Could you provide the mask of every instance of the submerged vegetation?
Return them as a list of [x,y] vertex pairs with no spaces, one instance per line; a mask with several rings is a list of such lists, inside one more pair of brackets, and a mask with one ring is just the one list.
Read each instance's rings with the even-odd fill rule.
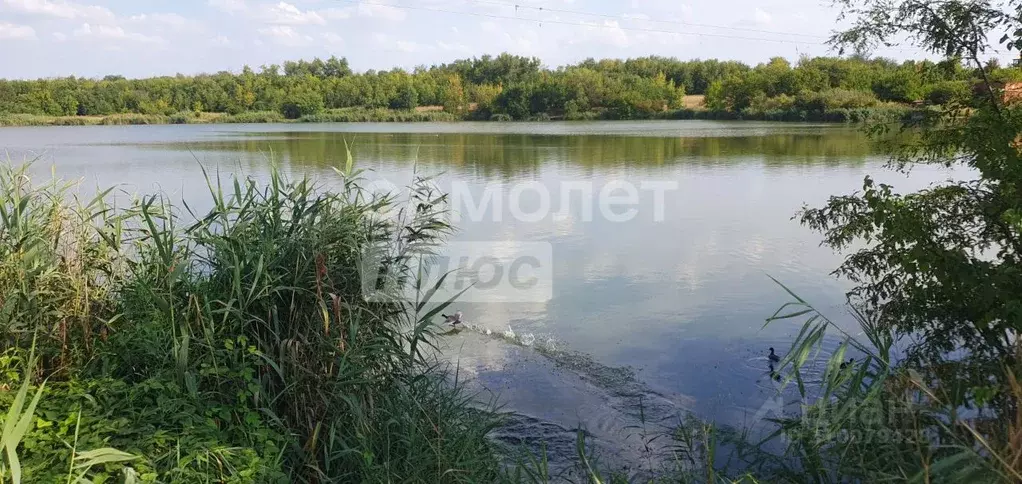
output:
[[915,102],[942,106],[950,103],[971,104],[976,88],[984,82],[1022,80],[1019,68],[1002,68],[992,61],[984,66],[965,66],[958,55],[942,62],[908,61],[900,63],[885,59],[820,57],[799,59],[795,66],[780,56],[756,67],[733,61],[703,60],[684,61],[662,57],[593,60],[552,69],[543,67],[538,59],[502,54],[407,70],[352,72],[345,59],[298,61],[235,72],[131,80],[112,75],[102,79],[68,78],[29,80],[0,80],[0,126],[40,124],[137,124],[215,122],[345,121],[550,120],[683,118],[837,121],[897,120],[911,113]]

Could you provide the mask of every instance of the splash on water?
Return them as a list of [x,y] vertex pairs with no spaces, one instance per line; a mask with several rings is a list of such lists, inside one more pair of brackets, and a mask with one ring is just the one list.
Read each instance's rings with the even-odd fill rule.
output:
[[539,341],[537,337],[532,333],[516,333],[510,325],[503,333],[498,334],[494,333],[491,329],[471,324],[465,324],[463,329],[487,336],[497,337],[507,342],[524,347],[535,347],[539,349],[544,349],[553,350],[555,347],[553,340]]

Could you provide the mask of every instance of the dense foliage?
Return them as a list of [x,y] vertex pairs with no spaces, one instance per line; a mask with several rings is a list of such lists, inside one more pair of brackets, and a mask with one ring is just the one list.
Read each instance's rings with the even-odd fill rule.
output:
[[[0,81],[0,114],[26,114],[52,116],[107,116],[119,114],[189,117],[180,113],[223,113],[231,115],[253,112],[275,112],[290,120],[345,108],[409,110],[422,106],[439,106],[450,115],[475,119],[536,119],[647,118],[698,106],[686,105],[685,94],[705,95],[709,110],[753,117],[815,117],[832,110],[872,109],[883,103],[906,103],[923,100],[938,104],[972,97],[972,88],[980,77],[976,67],[966,68],[957,56],[943,62],[911,61],[900,63],[884,59],[848,58],[803,58],[794,66],[780,57],[753,67],[738,62],[710,60],[681,61],[673,58],[651,57],[622,60],[589,60],[555,69],[544,68],[538,59],[503,54],[414,69],[353,73],[344,59],[300,61],[262,67],[258,72],[246,66],[240,73],[223,72],[207,75],[162,77],[130,80],[116,75],[101,79],[69,78]],[[989,65],[990,75],[1000,78],[1018,78],[1018,71]]]
[[[969,97],[953,78],[934,85],[928,94],[947,103],[940,109],[908,126],[921,135],[897,147],[890,167],[905,174],[920,164],[955,168],[953,177],[914,192],[900,193],[896,187],[866,177],[859,192],[832,197],[824,206],[803,210],[800,221],[823,234],[824,244],[849,254],[835,273],[855,283],[849,301],[866,337],[860,341],[845,332],[846,343],[829,359],[824,376],[813,381],[818,393],[808,395],[802,371],[812,365],[812,355],[826,347],[824,335],[833,324],[800,298],[782,308],[772,321],[778,325],[797,317],[808,317],[786,359],[780,363],[806,397],[801,415],[781,417],[779,433],[789,438],[785,456],[762,474],[803,482],[1022,482],[1022,386],[1018,379],[1022,366],[1022,175],[1022,104],[998,82],[1002,72],[982,59],[997,44],[1013,52],[1022,48],[1022,3],[951,0],[841,0],[851,27],[833,38],[837,45],[862,50],[909,37],[934,54],[964,59],[982,81]],[[886,81],[878,85],[890,96],[906,97],[902,83]],[[845,363],[845,349],[855,353],[857,360]]]
[[[307,180],[288,182],[275,173],[267,185],[239,178],[222,190],[219,180],[211,180],[211,211],[186,217],[158,197],[147,196],[114,211],[108,192],[78,204],[64,183],[33,184],[25,170],[7,167],[0,171],[0,398],[4,424],[0,481],[32,482],[485,482],[495,478],[498,463],[486,435],[495,421],[493,414],[471,408],[468,397],[449,383],[444,369],[425,353],[432,343],[432,319],[446,304],[365,299],[362,295],[359,259],[368,244],[384,244],[392,273],[401,275],[412,240],[435,240],[447,231],[434,210],[423,210],[395,221],[374,216],[397,200],[363,193],[349,176],[336,193],[320,190]],[[39,384],[37,406],[8,390]],[[409,196],[409,203],[429,204],[434,195],[423,185]],[[72,473],[88,480],[70,480]]]
[[[898,148],[894,168],[907,172],[916,164],[936,164],[962,169],[958,180],[937,184],[919,192],[900,194],[895,187],[865,179],[861,192],[832,198],[826,206],[805,211],[801,221],[825,234],[825,243],[841,250],[860,240],[870,241],[867,247],[854,251],[837,272],[858,284],[853,294],[864,301],[882,324],[915,339],[908,352],[911,363],[930,369],[941,368],[946,384],[957,388],[955,404],[980,407],[995,403],[994,410],[1013,413],[1017,404],[1009,401],[1010,387],[999,376],[1016,364],[1018,330],[1022,329],[1022,156],[1018,139],[1022,129],[1022,105],[1005,97],[999,84],[983,84],[976,101],[966,106],[952,88],[947,94],[951,103],[934,119],[925,120],[919,141]],[[848,1],[848,7],[864,18],[840,40],[858,45],[885,41],[896,32],[908,32],[933,51],[947,56],[964,56],[987,80],[994,76],[980,59],[990,47],[986,35],[1001,36],[1010,48],[1016,47],[1022,26],[1015,13],[1018,1],[1005,10],[981,3],[942,2],[936,5],[916,0],[899,1],[896,9],[871,1]]]

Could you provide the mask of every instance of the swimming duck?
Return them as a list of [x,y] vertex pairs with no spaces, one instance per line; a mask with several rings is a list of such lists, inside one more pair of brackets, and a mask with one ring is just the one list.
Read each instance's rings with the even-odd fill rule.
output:
[[847,362],[842,362],[840,365],[840,369],[845,369],[850,366],[852,366],[854,362],[854,358],[850,358]]
[[445,324],[448,324],[455,328],[459,325],[463,323],[462,318],[463,315],[461,311],[456,311],[453,315],[449,315],[443,314],[442,315],[445,319]]
[[769,361],[774,362],[779,362],[781,358],[775,354],[775,351],[773,347],[769,348],[769,353],[768,357]]

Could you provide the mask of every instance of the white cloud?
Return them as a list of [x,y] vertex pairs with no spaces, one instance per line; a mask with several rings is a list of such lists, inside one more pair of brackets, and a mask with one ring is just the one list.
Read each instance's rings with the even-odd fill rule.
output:
[[56,32],[52,34],[53,38],[58,42],[62,42],[66,40],[67,40],[67,35],[63,33],[59,32]]
[[342,20],[347,19],[351,17],[353,9],[351,8],[342,8],[332,7],[321,11],[322,16],[329,20]]
[[208,0],[208,5],[213,8],[229,13],[242,12],[248,11],[249,7],[244,0]]
[[223,35],[218,35],[210,40],[210,44],[216,46],[223,47],[230,46],[231,42],[229,38]]
[[165,40],[156,36],[148,36],[143,34],[132,32],[127,32],[122,28],[117,26],[99,25],[94,27],[88,23],[87,22],[73,32],[76,37],[91,38],[102,40],[139,42],[144,43],[164,43]]
[[275,25],[269,27],[258,29],[258,33],[268,38],[275,43],[284,46],[304,46],[313,43],[313,37],[299,33],[290,26],[282,25]]
[[327,43],[336,46],[344,44],[344,39],[339,35],[335,33],[329,32],[321,35],[321,38]]
[[762,25],[768,24],[772,23],[772,16],[768,13],[760,8],[756,8],[754,12],[754,19],[755,23]]
[[400,21],[406,19],[407,13],[403,10],[390,6],[372,3],[359,3],[357,10],[358,15],[362,17],[375,18],[391,21]]
[[231,14],[239,13],[251,19],[262,23],[274,25],[326,25],[325,15],[330,19],[345,18],[346,9],[336,8],[331,8],[324,10],[322,16],[319,12],[312,10],[303,11],[295,5],[284,1],[280,1],[276,3],[267,3],[251,6],[244,0],[208,0],[208,5],[218,10]]
[[464,44],[456,43],[449,43],[442,41],[437,40],[436,44],[438,48],[444,51],[454,52],[459,53],[467,53],[471,52],[471,48]]
[[36,34],[35,29],[29,26],[19,25],[4,22],[0,22],[0,40],[9,39],[36,39]]
[[175,13],[155,13],[153,14],[143,14],[132,16],[129,20],[140,23],[150,23],[169,27],[174,29],[185,30],[198,27],[198,22],[187,18]]
[[394,45],[399,51],[411,53],[419,52],[423,50],[425,46],[411,41],[397,40]]
[[275,5],[265,7],[261,13],[260,18],[267,23],[285,25],[323,25],[326,23],[323,17],[314,11],[302,11],[294,5],[282,1]]
[[85,5],[64,1],[36,0],[3,0],[3,5],[14,11],[28,14],[48,16],[69,19],[111,20],[115,17],[112,11],[104,7],[92,5]]
[[375,43],[387,50],[395,50],[407,53],[416,53],[436,49],[433,45],[425,44],[407,40],[402,40],[396,39],[385,33],[377,32],[372,35]]
[[583,22],[587,27],[582,35],[581,35],[569,42],[573,44],[592,43],[603,44],[618,47],[627,47],[630,43],[628,35],[616,20],[606,20],[601,23],[591,22]]

